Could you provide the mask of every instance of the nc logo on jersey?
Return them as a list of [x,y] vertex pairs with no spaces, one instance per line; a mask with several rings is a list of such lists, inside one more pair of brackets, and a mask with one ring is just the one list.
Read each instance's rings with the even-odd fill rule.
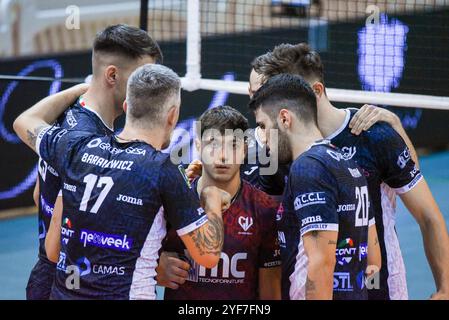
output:
[[326,202],[325,192],[311,192],[309,193],[301,194],[296,197],[294,201],[294,209],[297,210],[310,205],[325,204]]
[[[251,217],[245,217],[241,216],[238,218],[238,222],[239,224],[245,232],[245,234],[253,224],[253,218]],[[248,234],[250,234],[251,233],[246,233]]]

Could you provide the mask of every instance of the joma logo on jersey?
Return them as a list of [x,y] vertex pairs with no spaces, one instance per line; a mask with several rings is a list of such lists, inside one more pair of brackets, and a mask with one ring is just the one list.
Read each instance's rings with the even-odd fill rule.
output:
[[354,204],[345,204],[341,205],[342,204],[338,205],[337,211],[338,213],[342,212],[355,211],[356,207],[356,205]]
[[238,218],[238,222],[239,224],[246,233],[253,224],[253,218],[251,217],[245,217],[241,216]]
[[312,216],[302,219],[302,226],[306,225],[307,224],[319,222],[322,222],[322,220],[321,216]]
[[120,201],[135,205],[143,206],[143,203],[142,199],[132,197],[120,194],[119,194],[117,198],[115,199],[118,201]]
[[402,169],[406,166],[407,162],[411,159],[411,156],[408,148],[406,147],[402,153],[398,156],[397,165]]
[[310,205],[323,204],[327,203],[326,202],[325,193],[323,192],[310,192],[312,193],[307,193],[299,195],[295,198],[294,203],[294,209],[297,210]]

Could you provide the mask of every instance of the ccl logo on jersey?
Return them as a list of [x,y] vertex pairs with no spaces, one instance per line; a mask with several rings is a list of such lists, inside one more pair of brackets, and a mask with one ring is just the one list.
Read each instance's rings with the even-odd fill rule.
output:
[[294,209],[297,210],[307,206],[321,204],[325,204],[326,202],[325,192],[311,192],[309,193],[301,194],[296,197],[294,201]]
[[[207,269],[193,261],[186,249],[185,251],[185,255],[193,267],[189,270],[189,274],[188,281],[207,283],[234,284],[243,284],[246,276],[246,271],[240,266],[242,261],[247,260],[248,254],[245,252],[240,252],[236,253],[230,257],[226,252],[221,252],[219,264],[211,269]],[[222,273],[218,273],[220,269]]]

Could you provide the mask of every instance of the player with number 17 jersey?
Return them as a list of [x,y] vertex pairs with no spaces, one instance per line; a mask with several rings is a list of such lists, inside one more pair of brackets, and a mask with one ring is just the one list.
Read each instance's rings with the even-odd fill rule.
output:
[[[36,147],[40,156],[60,173],[63,184],[63,231],[61,237],[61,252],[51,296],[52,299],[156,299],[155,280],[158,252],[166,232],[166,219],[181,237],[207,222],[207,217],[200,206],[198,198],[189,188],[177,167],[171,163],[169,155],[156,150],[150,145],[141,141],[134,141],[126,143],[118,142],[116,136],[101,136],[81,131],[77,131],[56,127],[50,127],[41,131],[38,138]],[[80,278],[79,287],[75,286],[74,278],[78,273]]]

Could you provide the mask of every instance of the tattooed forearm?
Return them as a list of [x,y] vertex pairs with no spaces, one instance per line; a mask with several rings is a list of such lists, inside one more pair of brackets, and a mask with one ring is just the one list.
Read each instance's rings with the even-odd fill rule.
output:
[[189,235],[192,239],[196,246],[199,250],[201,255],[207,254],[211,254],[220,255],[222,248],[224,239],[224,235],[223,222],[222,217],[215,214],[208,214],[208,223],[202,227],[199,228],[189,233]]

